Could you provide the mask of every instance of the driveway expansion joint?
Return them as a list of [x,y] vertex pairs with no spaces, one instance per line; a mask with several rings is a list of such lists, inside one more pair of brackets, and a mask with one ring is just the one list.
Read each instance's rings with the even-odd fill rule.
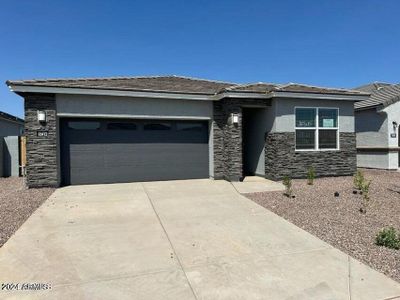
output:
[[352,296],[351,283],[351,266],[350,257],[351,256],[347,255],[348,271],[348,286],[349,300],[352,300]]
[[192,293],[195,300],[199,299],[198,298],[190,282],[185,270],[184,269],[181,261],[177,254],[177,253],[164,226],[158,213],[156,210],[152,200],[146,188],[143,183],[141,185],[146,195],[158,220],[160,225],[162,228],[167,238],[176,259],[184,275]]

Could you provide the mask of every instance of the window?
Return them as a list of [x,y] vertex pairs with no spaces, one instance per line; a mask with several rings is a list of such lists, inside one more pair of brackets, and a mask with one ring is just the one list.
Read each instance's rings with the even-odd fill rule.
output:
[[296,130],[296,149],[315,149],[315,130]]
[[90,121],[69,121],[68,124],[68,128],[76,130],[96,130],[100,129],[100,122]]
[[148,123],[144,125],[144,130],[170,130],[172,126],[171,127],[171,123],[163,122],[156,122],[158,123],[152,122],[154,123]]
[[137,129],[137,125],[135,123],[121,122],[115,122],[111,123],[108,123],[107,125],[107,129],[110,130],[135,130]]
[[295,108],[295,120],[296,142],[296,150],[336,150],[339,148],[338,141],[338,108]]
[[199,122],[179,122],[176,124],[178,132],[179,131],[194,131],[198,132],[203,130],[203,123]]

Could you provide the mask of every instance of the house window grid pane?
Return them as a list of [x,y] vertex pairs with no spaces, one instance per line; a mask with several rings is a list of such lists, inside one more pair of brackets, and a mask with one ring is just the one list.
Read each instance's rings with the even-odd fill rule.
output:
[[[319,120],[318,127],[325,128],[337,128],[338,118],[338,109],[334,108],[319,108],[318,111],[318,116]],[[326,123],[326,125],[323,124]],[[328,122],[323,122],[326,121]]]
[[295,113],[296,117],[296,127],[307,128],[312,128],[316,127],[316,118],[317,112],[316,108],[298,108]]
[[[339,108],[329,108],[309,107],[296,107],[295,110],[295,151],[315,151],[340,150],[339,137]],[[314,130],[315,134],[314,145],[314,149],[299,149],[297,146],[297,130]],[[316,113],[315,114],[315,127],[305,127],[297,126],[297,111],[298,109],[302,110],[307,109],[314,109]],[[321,148],[319,145],[319,130],[332,130],[336,131],[336,148]],[[319,110],[336,110],[336,116],[335,127],[324,127],[320,126],[319,114],[320,116]]]

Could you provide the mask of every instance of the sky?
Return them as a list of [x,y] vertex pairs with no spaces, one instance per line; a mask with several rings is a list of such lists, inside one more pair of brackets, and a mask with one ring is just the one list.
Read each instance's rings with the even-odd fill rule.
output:
[[300,0],[260,1],[218,0],[146,1],[124,0],[105,1],[101,0],[42,0],[38,1],[26,0],[10,1],[0,0],[0,110],[23,118],[23,99],[11,92],[5,84],[5,80],[43,78],[131,76],[152,75],[180,75],[242,83],[263,81],[277,83],[295,82],[316,85],[349,88],[376,81],[400,83],[400,27],[399,22],[400,0]]

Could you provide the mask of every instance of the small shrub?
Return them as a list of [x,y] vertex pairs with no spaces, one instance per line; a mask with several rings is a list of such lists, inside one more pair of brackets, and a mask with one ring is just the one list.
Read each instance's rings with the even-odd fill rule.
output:
[[400,236],[396,229],[392,227],[387,227],[389,228],[385,228],[380,231],[379,232],[376,237],[376,245],[383,246],[388,248],[400,250]]
[[316,177],[315,171],[314,167],[310,166],[308,169],[307,176],[307,184],[309,185],[313,185],[315,177]]
[[360,191],[362,190],[362,187],[364,183],[365,179],[364,174],[359,170],[357,170],[357,171],[353,178],[354,188]]
[[372,181],[368,181],[368,182],[364,180],[364,181],[361,186],[362,197],[362,206],[360,209],[360,210],[362,213],[366,213],[367,209],[370,205],[371,204],[371,200],[369,194],[370,186]]
[[293,193],[292,186],[292,181],[290,177],[289,176],[285,176],[283,180],[283,184],[285,187],[285,191],[284,195],[291,198]]

